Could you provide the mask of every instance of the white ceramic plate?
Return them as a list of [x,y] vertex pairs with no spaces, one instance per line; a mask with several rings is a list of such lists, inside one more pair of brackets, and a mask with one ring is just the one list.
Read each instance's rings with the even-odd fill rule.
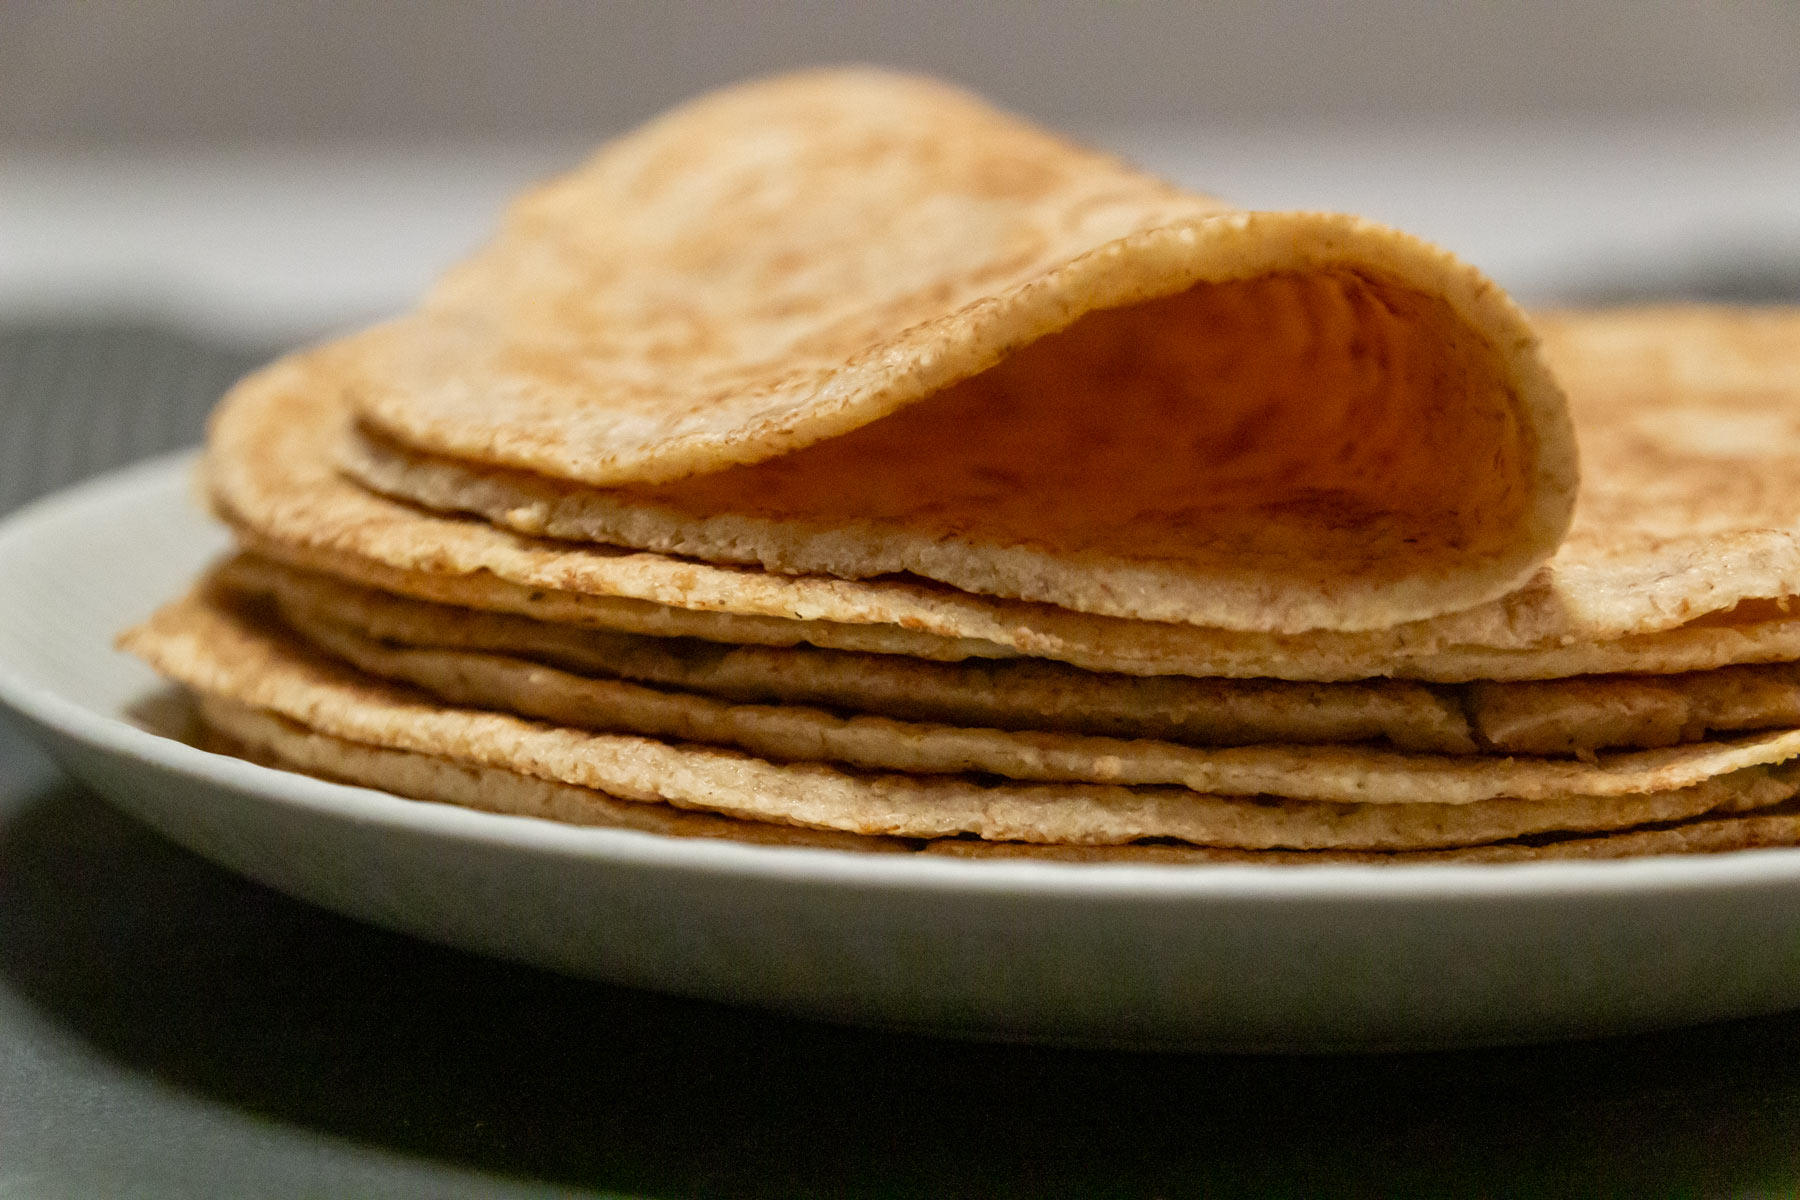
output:
[[188,458],[150,463],[45,500],[0,524],[0,694],[69,770],[127,811],[209,858],[284,891],[358,918],[470,949],[617,982],[834,1019],[991,1037],[1134,1045],[1293,1050],[1473,1044],[1620,1032],[1800,1007],[1800,850],[1600,863],[1407,867],[1207,868],[960,861],[754,846],[570,827],[415,802],[217,757],[134,726],[126,711],[162,686],[146,668],[109,648],[113,634],[177,592],[227,541],[188,502]]

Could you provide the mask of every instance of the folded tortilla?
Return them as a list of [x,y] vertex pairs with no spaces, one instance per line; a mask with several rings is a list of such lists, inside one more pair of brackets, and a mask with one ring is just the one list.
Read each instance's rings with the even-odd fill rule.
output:
[[493,244],[446,277],[413,314],[335,346],[323,386],[348,396],[363,424],[365,451],[530,472],[558,490],[558,525],[531,531],[849,580],[904,572],[973,592],[1113,616],[1259,632],[1375,629],[1469,607],[1515,589],[1552,553],[1568,526],[1576,488],[1576,448],[1565,405],[1522,314],[1480,273],[1414,238],[1350,216],[1239,211],[1068,143],[943,85],[873,70],[809,72],[731,89],[681,107],[607,147],[582,168],[518,201]]
[[214,415],[205,464],[209,497],[246,547],[269,557],[407,596],[585,627],[767,646],[809,645],[947,661],[1031,655],[1098,671],[1331,681],[1384,675],[1442,682],[1541,679],[1602,672],[1677,672],[1800,658],[1800,620],[1786,614],[1800,587],[1800,448],[1800,311],[1690,308],[1557,315],[1544,322],[1551,359],[1566,377],[1587,463],[1575,525],[1562,549],[1524,588],[1473,610],[1376,631],[1282,635],[1120,619],[972,594],[907,578],[844,580],[703,563],[655,553],[534,538],[379,496],[339,475],[332,462],[348,416],[323,354],[292,357],[243,381]]

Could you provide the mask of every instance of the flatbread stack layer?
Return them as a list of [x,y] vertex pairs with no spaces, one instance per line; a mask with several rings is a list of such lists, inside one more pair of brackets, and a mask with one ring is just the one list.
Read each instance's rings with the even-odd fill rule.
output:
[[282,359],[238,384],[211,422],[202,483],[240,549],[121,642],[193,693],[208,748],[412,798],[648,833],[893,853],[1185,864],[1487,861],[1735,850],[1800,840],[1800,448],[1800,312],[1687,309],[1524,315],[1479,273],[1416,239],[1350,216],[1246,212],[1178,189],[928,81],[860,69],[806,73],[733,88],[668,113],[515,204],[496,239],[397,321]]

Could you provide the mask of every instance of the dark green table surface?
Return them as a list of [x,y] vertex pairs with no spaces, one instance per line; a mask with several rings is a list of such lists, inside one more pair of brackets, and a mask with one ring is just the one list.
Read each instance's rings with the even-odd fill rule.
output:
[[[1800,1196],[1800,1014],[1614,1041],[1452,1054],[1313,1059],[1152,1056],[963,1044],[822,1026],[585,983],[443,949],[352,923],[237,878],[171,845],[72,784],[0,721],[0,1197],[629,1195],[657,1197],[872,1196]],[[60,481],[196,436],[199,415],[221,382],[250,360],[151,328],[0,331],[0,509]]]

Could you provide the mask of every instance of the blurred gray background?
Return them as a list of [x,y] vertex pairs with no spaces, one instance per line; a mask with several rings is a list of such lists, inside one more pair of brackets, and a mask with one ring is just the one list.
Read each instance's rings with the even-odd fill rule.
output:
[[1602,117],[1766,115],[1800,110],[1800,5],[1791,0],[1357,0],[1265,0],[1259,3],[1157,3],[1150,0],[913,0],[759,0],[753,3],[410,0],[142,0],[10,1],[0,7],[0,140],[35,145],[280,139],[604,136],[695,91],[749,75],[807,63],[869,59],[946,75],[1047,121],[1091,125]]
[[580,158],[595,144],[691,94],[749,76],[810,64],[865,60],[935,73],[1112,148],[1182,182],[1253,207],[1350,209],[1412,230],[1459,252],[1532,304],[1671,298],[1769,300],[1800,296],[1800,3],[1795,0],[1360,0],[1168,3],[1090,0],[764,0],[758,3],[405,0],[0,0],[0,322],[149,319],[255,352],[401,309],[446,265],[480,241],[511,192]]

